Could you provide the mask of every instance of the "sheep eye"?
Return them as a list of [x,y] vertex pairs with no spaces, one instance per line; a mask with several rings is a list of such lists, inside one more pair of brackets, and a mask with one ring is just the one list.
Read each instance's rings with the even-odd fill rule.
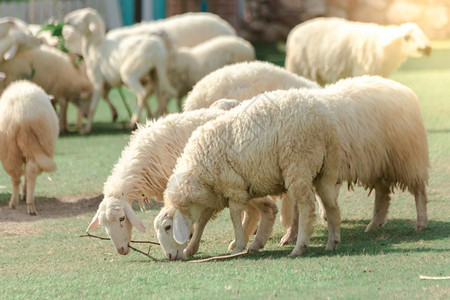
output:
[[123,222],[125,220],[125,216],[123,217],[122,217],[118,220],[121,222]]
[[166,225],[168,226],[165,226],[164,230],[165,228],[165,231],[169,231],[171,229],[171,225]]
[[404,41],[409,41],[411,39],[411,35],[407,34],[409,35],[405,35],[404,39],[406,40]]

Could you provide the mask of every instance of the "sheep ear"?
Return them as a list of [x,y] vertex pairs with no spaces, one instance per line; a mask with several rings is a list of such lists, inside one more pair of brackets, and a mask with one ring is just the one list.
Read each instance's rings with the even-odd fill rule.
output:
[[88,230],[95,228],[99,225],[98,212],[97,212],[95,216],[93,218],[91,222],[86,230],[86,231],[90,231]]
[[126,216],[133,226],[135,226],[139,231],[144,232],[146,231],[146,229],[142,222],[141,222],[137,216],[134,212],[131,206],[126,202],[125,203],[124,211],[126,215]]
[[13,58],[16,54],[18,49],[18,45],[17,43],[13,43],[6,53],[3,56],[5,60],[9,60]]
[[190,231],[189,230],[184,220],[184,218],[181,212],[177,209],[176,209],[174,214],[173,223],[173,236],[175,240],[178,244],[185,244],[188,239]]
[[100,29],[94,22],[90,22],[88,28],[91,33],[96,36],[100,36],[101,34]]

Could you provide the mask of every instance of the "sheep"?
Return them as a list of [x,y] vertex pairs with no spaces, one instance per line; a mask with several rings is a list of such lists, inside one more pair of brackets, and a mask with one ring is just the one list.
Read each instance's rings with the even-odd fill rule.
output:
[[[223,114],[223,110],[214,108],[185,113],[172,114],[154,121],[148,121],[145,126],[139,125],[137,130],[133,132],[128,143],[104,185],[103,193],[104,198],[87,230],[93,229],[102,223],[111,238],[118,254],[129,254],[128,242],[131,238],[131,225],[142,231],[146,229],[129,207],[137,199],[142,209],[145,209],[144,202],[154,197],[158,201],[162,201],[167,182],[174,166],[192,132],[199,126]],[[278,209],[268,199],[269,204],[263,213],[270,213],[274,216],[265,218],[274,219]],[[221,106],[230,109],[240,102],[227,100],[220,104],[221,100],[216,103]],[[198,249],[193,242],[191,247],[194,252]],[[124,215],[131,222],[125,222]],[[123,224],[122,228],[119,224]]]
[[[375,200],[372,221],[366,226],[366,232],[376,230],[385,224],[390,200],[389,194],[397,188],[403,191],[407,189],[415,198],[417,217],[415,226],[416,230],[422,230],[426,228],[428,223],[426,186],[428,181],[429,158],[427,137],[419,107],[417,97],[410,89],[394,81],[376,76],[363,76],[338,81],[322,90],[310,90],[311,96],[316,97],[327,105],[331,111],[335,113],[338,119],[338,129],[341,133],[343,150],[344,154],[339,176],[340,183],[346,181],[351,188],[354,184],[358,184],[366,189],[375,190]],[[288,208],[282,211],[287,224],[297,224],[292,221],[292,203],[284,203],[287,199],[282,202]],[[288,229],[288,233],[282,240],[282,244],[295,241],[295,230]],[[325,218],[325,211],[321,216]]]
[[137,34],[142,34],[160,31],[163,31],[173,38],[178,47],[193,47],[210,39],[220,35],[229,35],[236,36],[236,32],[230,24],[215,14],[204,12],[197,12],[195,13],[187,13],[174,16],[164,19],[156,21],[146,22],[120,28],[110,30],[107,34],[107,38],[115,39],[115,38]]
[[168,76],[171,83],[175,88],[177,92],[178,107],[181,109],[181,99],[197,82],[210,73],[226,65],[246,61],[251,61],[255,59],[255,51],[252,45],[247,41],[239,37],[230,35],[214,37],[203,43],[191,48],[182,47],[175,49],[174,57],[168,67]]
[[86,116],[92,91],[92,85],[87,77],[84,63],[75,68],[70,56],[50,46],[42,45],[41,46],[20,52],[13,58],[0,64],[0,72],[6,73],[6,79],[0,82],[0,93],[12,82],[21,79],[27,79],[35,83],[44,89],[47,94],[51,94],[60,105],[59,116],[59,127],[62,132],[67,130],[67,122],[66,118],[67,106],[69,100],[73,101],[80,109],[81,113]]
[[409,57],[418,57],[424,55],[430,55],[431,49],[429,40],[419,27],[413,23],[406,23],[399,26],[384,26],[368,23],[353,22],[338,18],[317,18],[298,25],[292,29],[287,38],[285,67],[288,70],[316,81],[323,85],[327,83],[333,83],[342,78],[366,75],[376,75],[387,77],[392,73]]
[[[75,28],[82,37],[82,51],[87,67],[87,74],[93,86],[93,93],[88,116],[88,121],[82,133],[87,133],[91,131],[93,117],[98,100],[104,89],[105,83],[112,87],[120,86],[124,82],[137,96],[137,107],[130,121],[130,128],[134,128],[139,119],[142,108],[148,97],[151,89],[147,83],[144,87],[141,81],[157,80],[157,84],[152,86],[156,88],[159,100],[175,93],[166,76],[166,67],[168,55],[165,43],[161,37],[155,34],[113,39],[105,39],[105,25],[99,14],[94,9],[86,8],[73,11],[65,16],[64,21]],[[154,70],[156,76],[151,76]]]
[[27,28],[26,23],[18,19],[10,17],[0,18],[0,62],[8,60],[14,57],[18,51],[32,48],[40,45],[40,40],[32,35],[31,31]]
[[192,89],[185,100],[183,106],[183,111],[190,111],[201,108],[207,108],[215,101],[222,98],[230,98],[242,101],[253,97],[266,91],[271,91],[279,89],[299,88],[303,87],[310,88],[321,88],[318,84],[314,82],[290,72],[280,67],[268,62],[256,61],[250,62],[243,62],[225,66],[209,74],[200,80]]
[[[215,14],[202,12],[200,13],[187,13],[170,17],[162,20],[148,22],[144,22],[130,26],[113,29],[106,33],[106,39],[114,39],[126,37],[133,35],[139,35],[153,33],[164,32],[171,37],[173,44],[177,47],[190,48],[207,41],[213,37],[227,35],[236,36],[236,32],[230,24]],[[81,46],[81,37],[75,29],[71,26],[66,24],[63,28],[62,33],[64,40],[64,45],[70,52],[82,55]],[[165,111],[168,99],[166,99],[160,103],[160,107]],[[181,98],[184,94],[178,97],[179,108],[181,109],[180,104]]]
[[13,209],[18,205],[19,189],[21,182],[21,176],[25,174],[25,181],[23,191],[23,196],[26,200],[28,214],[36,215],[34,200],[34,191],[37,176],[42,172],[54,172],[57,167],[53,159],[55,145],[59,132],[57,116],[51,105],[49,96],[40,87],[33,83],[21,79],[9,85],[0,98],[0,159],[5,170],[11,177],[12,185],[12,192],[9,207]]
[[[286,193],[288,198],[296,198],[299,205],[300,220],[299,225],[299,240],[290,255],[301,255],[308,244],[313,231],[314,209],[315,202],[313,190],[313,185],[321,196],[328,213],[329,239],[326,247],[327,251],[335,250],[340,240],[340,215],[334,187],[337,182],[341,152],[335,117],[324,104],[307,95],[302,88],[265,93],[249,100],[220,117],[205,124],[194,131],[177,163],[169,180],[164,195],[164,206],[153,222],[157,236],[166,255],[171,260],[180,259],[189,236],[189,229],[193,223],[202,221],[207,216],[213,216],[228,205],[235,232],[236,246],[232,253],[239,253],[245,249],[246,243],[241,221],[241,211],[244,205],[258,197]],[[196,226],[194,234],[198,231]]]

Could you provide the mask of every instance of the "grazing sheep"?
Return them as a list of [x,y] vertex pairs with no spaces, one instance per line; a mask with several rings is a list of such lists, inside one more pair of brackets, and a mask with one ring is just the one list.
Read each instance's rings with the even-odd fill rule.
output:
[[298,25],[291,31],[287,39],[285,66],[288,70],[316,81],[323,85],[327,83],[333,83],[342,78],[358,76],[366,74],[371,75],[378,75],[387,77],[397,69],[408,57],[417,57],[431,54],[431,49],[429,40],[418,26],[412,23],[406,23],[399,26],[384,26],[368,23],[353,22],[338,18],[317,18]]
[[0,18],[0,62],[13,58],[16,54],[19,51],[32,48],[40,45],[40,40],[36,37],[33,36],[33,35],[26,25],[27,24],[19,19],[10,17]]
[[82,51],[87,67],[87,74],[94,88],[88,118],[88,123],[82,132],[87,133],[91,130],[93,117],[99,97],[103,93],[105,84],[113,88],[125,84],[137,95],[137,107],[130,121],[130,128],[134,128],[139,119],[142,108],[153,88],[144,82],[153,82],[152,86],[156,89],[159,100],[175,93],[166,76],[166,68],[168,53],[163,38],[156,34],[152,35],[138,35],[114,39],[105,39],[105,25],[99,14],[94,9],[87,8],[74,11],[65,16],[65,22],[74,27],[82,37]]
[[[133,133],[127,146],[122,152],[121,156],[104,185],[104,198],[88,229],[95,228],[99,223],[103,225],[111,238],[119,255],[129,253],[128,243],[131,238],[131,225],[135,226],[140,230],[144,230],[143,226],[129,207],[136,199],[144,210],[144,202],[154,197],[158,201],[163,201],[163,193],[176,162],[193,131],[198,127],[223,114],[223,110],[210,108],[186,113],[172,114],[154,121],[148,121],[145,126],[141,126]],[[277,212],[277,207],[270,203],[263,214],[267,212],[270,207],[273,211],[273,216],[268,216],[267,219],[274,219]],[[221,107],[232,108],[232,101],[225,101]],[[192,243],[191,249],[196,252],[198,248]],[[130,222],[121,219],[125,215]],[[240,104],[236,100],[233,104]],[[119,226],[120,222],[125,226]]]
[[245,205],[256,197],[286,193],[288,197],[295,198],[299,206],[299,238],[291,255],[301,255],[308,244],[313,231],[315,199],[313,189],[313,184],[322,199],[328,214],[329,237],[326,250],[335,250],[340,240],[340,216],[334,187],[337,181],[341,151],[340,138],[336,129],[335,118],[324,104],[307,95],[303,90],[280,90],[260,95],[240,105],[224,115],[200,127],[193,133],[175,167],[164,194],[164,206],[153,223],[159,240],[169,260],[180,259],[188,239],[191,225],[201,217],[214,215],[228,206],[235,230],[236,244],[233,253],[242,252],[247,245],[241,222],[241,211]]
[[19,52],[13,59],[0,63],[0,71],[6,74],[6,79],[0,82],[0,94],[11,82],[21,79],[27,79],[43,88],[47,94],[54,96],[56,101],[60,104],[59,117],[59,127],[61,131],[67,131],[67,106],[69,100],[74,102],[84,114],[87,114],[90,98],[92,94],[92,86],[86,75],[84,63],[76,68],[70,57],[61,51],[49,46],[41,45],[42,46]]
[[23,190],[23,196],[26,200],[28,213],[32,215],[36,215],[34,200],[34,193],[36,178],[42,171],[51,172],[56,171],[56,165],[53,159],[54,150],[59,131],[57,116],[50,102],[50,97],[36,84],[26,81],[16,81],[8,86],[0,98],[0,159],[6,172],[11,176],[12,184],[12,194],[9,204],[9,208],[15,208],[18,203],[21,176],[25,174],[25,182]]
[[[181,109],[181,98],[188,93],[197,82],[210,73],[226,65],[246,61],[251,61],[255,59],[255,51],[252,45],[247,41],[239,37],[228,35],[226,36],[218,36],[207,41],[192,48],[188,48],[182,47],[175,49],[174,57],[168,67],[168,74],[170,82],[175,88],[177,92],[178,107]],[[233,99],[235,97],[227,97]]]
[[[367,189],[375,191],[375,200],[372,220],[365,231],[375,231],[385,223],[390,201],[390,194],[397,188],[403,191],[407,189],[415,198],[417,214],[416,230],[421,230],[427,228],[427,202],[426,187],[428,179],[429,158],[426,132],[422,119],[416,95],[408,88],[396,82],[376,76],[364,76],[342,80],[321,90],[309,90],[309,94],[326,104],[331,111],[335,113],[338,119],[338,129],[342,137],[342,148],[344,153],[341,164],[339,178],[341,183],[346,181],[351,188],[355,183]],[[286,224],[296,224],[293,214],[293,204],[287,199],[283,199],[283,206],[287,206],[281,212]],[[288,231],[280,244],[295,242],[296,236],[296,230],[288,227]],[[321,211],[323,219],[325,212]]]
[[321,88],[318,84],[307,79],[292,73],[280,67],[268,62],[256,61],[244,62],[231,65],[225,66],[209,74],[201,79],[193,88],[185,100],[183,107],[183,111],[190,111],[201,108],[207,108],[218,99],[227,98],[235,99],[241,101],[248,99],[267,91],[282,89],[299,88],[303,87],[310,88]]
[[190,12],[155,21],[148,22],[144,22],[133,25],[110,30],[107,34],[107,38],[113,39],[125,36],[140,34],[155,33],[153,32],[163,31],[173,38],[175,43],[179,47],[192,47],[197,45],[217,36],[224,35],[231,35],[235,36],[236,32],[230,24],[215,14],[204,12],[198,12],[192,13]]

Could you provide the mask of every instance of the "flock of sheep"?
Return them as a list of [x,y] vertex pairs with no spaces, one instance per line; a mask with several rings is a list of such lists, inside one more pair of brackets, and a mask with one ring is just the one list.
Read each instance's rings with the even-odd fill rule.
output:
[[[427,138],[416,95],[407,87],[386,78],[407,58],[431,54],[429,40],[416,25],[384,26],[352,22],[334,18],[319,18],[300,24],[292,30],[287,40],[285,69],[256,59],[252,44],[238,37],[229,24],[215,15],[207,13],[189,13],[154,22],[142,23],[105,32],[104,22],[95,10],[87,8],[71,12],[65,17],[63,33],[69,55],[40,42],[27,24],[12,18],[0,20],[0,82],[2,94],[0,100],[0,158],[7,173],[11,176],[13,188],[9,205],[12,209],[18,204],[21,176],[25,176],[23,194],[30,214],[35,214],[34,189],[36,178],[42,171],[51,172],[57,168],[52,159],[58,132],[67,129],[66,110],[68,101],[73,101],[79,108],[78,127],[81,133],[90,133],[97,103],[102,95],[107,102],[109,89],[125,85],[138,96],[136,108],[131,118],[130,128],[136,128],[104,185],[104,197],[87,230],[103,225],[118,253],[128,255],[133,225],[142,232],[146,229],[131,207],[136,200],[144,210],[144,202],[154,199],[165,204],[153,223],[165,255],[171,260],[190,257],[198,251],[203,230],[209,220],[228,206],[236,237],[228,248],[235,253],[244,251],[251,236],[257,233],[248,251],[262,250],[270,236],[278,210],[275,199],[281,199],[281,221],[286,230],[280,244],[296,243],[291,255],[301,255],[308,245],[313,232],[316,201],[330,231],[325,251],[334,251],[340,241],[340,213],[338,197],[341,184],[358,185],[376,192],[373,216],[365,231],[376,230],[385,223],[391,194],[395,189],[408,190],[415,198],[417,214],[416,230],[427,228],[427,186],[429,162]],[[176,97],[181,109],[181,99],[186,96],[182,112],[163,116],[170,97]],[[146,100],[155,91],[159,105],[156,115],[151,113]],[[143,125],[139,121],[143,107],[150,119]],[[74,62],[77,55],[82,55],[85,61],[76,66]],[[50,101],[60,104],[58,117]],[[82,116],[87,117],[87,124],[83,127]]]

